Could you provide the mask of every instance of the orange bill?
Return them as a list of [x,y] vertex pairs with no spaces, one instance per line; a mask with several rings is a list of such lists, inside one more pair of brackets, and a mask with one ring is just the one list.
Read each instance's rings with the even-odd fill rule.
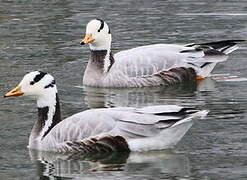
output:
[[94,42],[95,39],[93,39],[92,34],[86,34],[84,38],[81,40],[80,44],[82,45],[87,44],[93,42]]
[[19,96],[23,95],[24,94],[21,90],[21,88],[22,87],[18,86],[16,87],[10,91],[5,94],[4,97]]

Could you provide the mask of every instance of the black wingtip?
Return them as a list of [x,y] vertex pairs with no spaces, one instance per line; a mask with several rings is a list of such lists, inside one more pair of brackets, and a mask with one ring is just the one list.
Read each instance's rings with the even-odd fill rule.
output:
[[230,41],[239,42],[243,42],[247,40],[240,39],[238,40],[228,40]]
[[239,39],[234,39],[236,40],[232,39],[234,40],[225,40],[212,42],[206,43],[201,43],[197,45],[201,45],[216,46],[216,47],[219,46],[223,46],[237,44],[237,43],[246,41],[247,40]]
[[194,49],[182,50],[178,53],[185,53],[198,52],[203,50],[200,48],[196,48]]

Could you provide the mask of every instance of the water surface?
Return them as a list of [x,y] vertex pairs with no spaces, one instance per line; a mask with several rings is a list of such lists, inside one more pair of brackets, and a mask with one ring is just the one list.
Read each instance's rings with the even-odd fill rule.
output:
[[[130,0],[122,1],[76,1],[72,0],[58,1],[28,1],[0,0],[0,80],[1,94],[14,87],[27,72],[35,70],[47,71],[55,76],[57,82],[62,103],[63,118],[88,108],[103,107],[126,106],[142,107],[148,105],[173,104],[210,110],[210,114],[205,119],[197,121],[175,149],[165,151],[110,155],[91,157],[73,157],[57,154],[32,153],[26,148],[30,131],[36,117],[35,100],[25,97],[5,99],[1,98],[0,113],[1,117],[0,140],[0,171],[1,179],[74,179],[173,179],[247,179],[246,110],[247,104],[246,81],[217,81],[209,79],[196,84],[182,85],[174,87],[164,87],[133,89],[78,88],[82,83],[82,78],[89,53],[87,46],[80,47],[79,43],[85,31],[85,26],[89,20],[99,17],[107,21],[110,26],[113,37],[112,48],[114,52],[142,45],[157,43],[180,43],[201,42],[226,39],[243,39],[247,38],[246,2],[229,0],[225,1],[197,1],[189,0],[167,1]],[[247,77],[246,65],[247,47],[244,43],[239,50],[231,54],[228,61],[217,66],[214,72],[216,74],[226,74]]]

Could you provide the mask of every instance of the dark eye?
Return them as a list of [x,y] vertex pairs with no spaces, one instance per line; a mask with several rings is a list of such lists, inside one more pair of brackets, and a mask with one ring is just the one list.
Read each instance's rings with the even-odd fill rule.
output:
[[32,85],[36,82],[32,81],[31,80],[30,85]]

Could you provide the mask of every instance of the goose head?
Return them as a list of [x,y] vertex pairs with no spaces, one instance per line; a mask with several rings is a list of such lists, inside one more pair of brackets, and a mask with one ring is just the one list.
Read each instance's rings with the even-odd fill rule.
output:
[[81,40],[81,45],[88,44],[89,44],[91,50],[110,50],[111,42],[111,35],[109,27],[103,20],[99,19],[93,19],[95,20],[91,20],[87,25],[86,29],[86,33],[85,37]]
[[13,89],[5,94],[4,97],[18,96],[25,95],[30,96],[34,96],[37,100],[38,106],[40,107],[47,106],[47,103],[51,102],[56,97],[57,89],[55,83],[54,77],[47,73],[46,73],[39,71],[34,71],[25,75],[21,81],[18,86]]

